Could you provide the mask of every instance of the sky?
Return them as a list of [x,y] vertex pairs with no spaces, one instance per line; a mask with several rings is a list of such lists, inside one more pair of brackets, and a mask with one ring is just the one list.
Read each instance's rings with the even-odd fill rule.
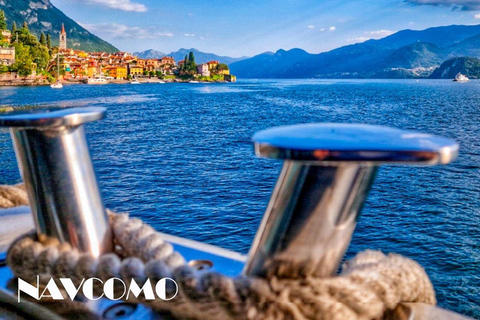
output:
[[211,0],[207,1],[187,0],[50,0],[53,4],[88,30],[124,51],[135,52],[153,49],[168,53],[183,48],[195,48],[205,52],[211,52],[232,57],[251,56],[265,52],[281,49],[301,48],[311,53],[319,53],[346,45],[384,37],[397,31],[405,29],[423,30],[430,27],[457,24],[467,25],[480,24],[480,0],[274,0]]

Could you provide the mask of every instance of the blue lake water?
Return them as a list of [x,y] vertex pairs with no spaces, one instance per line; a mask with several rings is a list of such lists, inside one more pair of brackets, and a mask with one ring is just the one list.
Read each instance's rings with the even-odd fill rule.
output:
[[[273,80],[269,81],[244,81],[234,84],[161,84],[88,86],[84,85],[67,86],[62,90],[53,90],[48,87],[0,88],[0,105],[38,104],[68,106],[104,106],[108,108],[108,119],[90,125],[86,128],[94,162],[106,204],[111,209],[128,212],[143,219],[161,231],[205,242],[246,253],[254,236],[281,166],[280,162],[255,158],[250,140],[254,132],[273,126],[313,122],[337,122],[378,124],[433,133],[458,140],[462,146],[459,159],[451,165],[435,167],[382,167],[357,227],[348,256],[367,248],[399,253],[414,259],[425,267],[435,286],[440,306],[480,319],[480,81],[460,85],[451,81],[412,80],[392,81]],[[4,129],[0,134],[0,184],[10,184],[20,180],[9,136]]]

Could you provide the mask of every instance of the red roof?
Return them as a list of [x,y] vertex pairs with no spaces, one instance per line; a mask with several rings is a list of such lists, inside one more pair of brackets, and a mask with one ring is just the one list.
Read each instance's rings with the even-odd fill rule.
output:
[[62,28],[61,33],[64,34],[66,33],[65,30],[63,22],[62,24]]

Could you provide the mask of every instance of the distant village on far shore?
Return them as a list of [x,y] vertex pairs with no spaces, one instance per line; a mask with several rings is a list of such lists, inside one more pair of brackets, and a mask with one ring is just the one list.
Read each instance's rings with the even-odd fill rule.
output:
[[127,52],[108,53],[104,52],[86,52],[68,48],[67,41],[67,34],[63,25],[59,37],[59,47],[52,47],[50,36],[42,34],[39,40],[29,32],[27,22],[18,30],[14,22],[11,29],[7,30],[4,13],[0,10],[0,85],[14,85],[45,84],[60,80],[64,82],[78,83],[86,82],[90,79],[105,78],[108,82],[117,83],[124,83],[133,80],[143,82],[153,82],[157,81],[168,82],[236,82],[236,77],[230,74],[229,65],[216,61],[209,61],[205,63],[196,64],[193,52],[185,56],[185,60],[175,61],[173,57],[167,56],[157,59],[141,59]]

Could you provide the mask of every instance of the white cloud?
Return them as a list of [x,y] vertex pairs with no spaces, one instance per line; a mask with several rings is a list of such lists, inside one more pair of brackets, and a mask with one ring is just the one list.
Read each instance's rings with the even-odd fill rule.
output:
[[130,0],[73,0],[80,2],[90,4],[99,5],[105,7],[124,11],[137,12],[146,12],[148,8],[144,5],[140,3],[133,2]]
[[351,38],[347,39],[347,42],[351,42],[356,43],[364,42],[371,39],[372,38],[366,37],[358,37],[354,38]]
[[476,14],[474,16],[475,19],[480,19],[480,13]]
[[332,26],[328,28],[322,28],[318,30],[321,32],[325,32],[327,31],[332,32],[336,30],[336,27],[334,26]]
[[194,34],[187,33],[183,34],[183,36],[188,37],[195,37],[195,34]]
[[316,27],[313,25],[308,25],[307,29],[308,28],[309,29],[313,29]]
[[352,38],[347,39],[347,42],[351,42],[355,43],[364,42],[368,40],[374,39],[378,39],[383,38],[392,34],[396,32],[388,30],[376,30],[374,31],[365,31],[363,36]]
[[113,23],[104,23],[100,24],[81,24],[81,26],[93,33],[97,35],[118,39],[157,39],[161,37],[173,37],[173,34],[170,32],[166,32],[158,31],[158,28],[154,27],[145,28],[137,27],[132,27],[121,24]]
[[394,31],[386,30],[378,30],[374,31],[366,32],[366,34],[370,35],[374,38],[380,38],[388,36],[394,33]]

